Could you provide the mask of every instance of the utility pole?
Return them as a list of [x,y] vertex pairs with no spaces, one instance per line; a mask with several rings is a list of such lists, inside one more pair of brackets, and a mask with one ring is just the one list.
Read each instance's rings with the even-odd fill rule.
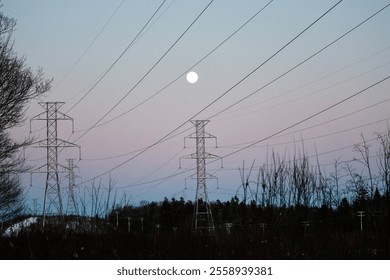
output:
[[363,218],[365,215],[365,211],[357,211],[358,215],[360,218],[360,226],[361,234],[363,234]]
[[[44,228],[47,215],[58,216],[63,217],[63,209],[59,176],[59,168],[60,166],[66,169],[66,167],[60,165],[58,157],[59,155],[60,149],[75,147],[79,148],[79,155],[81,158],[81,153],[80,146],[75,144],[58,138],[58,121],[63,120],[72,121],[72,132],[74,131],[73,126],[73,119],[70,117],[59,111],[59,109],[63,106],[64,102],[40,102],[39,105],[41,105],[45,111],[30,119],[30,133],[31,131],[31,125],[32,121],[46,121],[46,139],[40,140],[32,144],[31,147],[44,148],[46,149],[46,156],[47,160],[46,164],[32,171],[32,173],[46,173],[46,180],[44,196],[43,215],[43,228]],[[41,170],[46,167],[46,172]]]
[[206,231],[210,234],[215,234],[215,229],[212,214],[210,203],[208,197],[206,182],[207,179],[216,179],[216,177],[207,173],[206,170],[206,160],[209,159],[221,158],[206,152],[206,139],[216,139],[216,137],[210,134],[205,132],[205,127],[209,120],[192,120],[191,122],[195,127],[195,134],[190,134],[187,138],[196,139],[196,152],[183,158],[192,159],[196,159],[197,169],[196,167],[197,172],[189,177],[189,178],[197,180],[196,196],[195,197],[193,219],[193,232],[198,233]]

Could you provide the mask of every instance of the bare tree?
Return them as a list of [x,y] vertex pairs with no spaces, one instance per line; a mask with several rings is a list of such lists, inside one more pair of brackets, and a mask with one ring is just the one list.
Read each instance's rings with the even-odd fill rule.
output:
[[371,199],[374,195],[374,184],[373,180],[372,169],[370,161],[370,146],[366,141],[363,135],[364,134],[361,134],[362,142],[359,144],[354,145],[354,151],[357,152],[361,155],[361,158],[354,158],[355,161],[359,162],[364,165],[367,169],[368,174],[369,186],[369,192]]
[[303,151],[301,158],[296,158],[295,154],[292,164],[292,173],[291,171],[292,181],[293,185],[296,191],[295,205],[300,205],[309,206],[310,197],[309,199],[310,191],[309,186],[310,178],[310,174],[308,157]]
[[381,134],[377,134],[378,140],[380,143],[380,149],[377,155],[378,157],[378,165],[381,179],[384,189],[385,195],[390,197],[390,130],[389,130],[385,133]]
[[336,209],[340,206],[341,199],[340,194],[340,180],[341,180],[343,176],[340,172],[340,166],[339,159],[335,159],[333,162],[334,170],[331,174],[330,177],[330,191],[332,195],[331,196],[331,203],[335,205]]
[[348,179],[346,183],[347,185],[347,190],[355,195],[355,201],[359,202],[359,207],[364,207],[366,203],[365,203],[368,198],[368,192],[367,187],[364,181],[364,178],[362,174],[356,173],[355,169],[351,166],[349,162],[346,162],[346,171],[348,172],[349,180]]
[[6,175],[1,175],[0,178],[0,221],[2,221],[10,219],[16,215],[22,212],[24,208],[23,204],[22,193],[22,189],[19,187],[20,183],[18,177],[13,175],[8,176]]
[[17,209],[21,209],[22,195],[22,191],[20,190],[19,173],[26,170],[23,159],[19,156],[19,150],[30,143],[32,139],[26,139],[20,142],[12,139],[10,135],[10,129],[22,124],[24,120],[24,114],[27,106],[30,101],[42,95],[49,90],[51,81],[43,79],[43,73],[40,68],[36,75],[25,64],[25,57],[19,58],[14,51],[11,39],[12,33],[16,24],[15,20],[6,16],[0,10],[0,183],[0,219],[8,218],[18,212]]
[[108,188],[107,193],[107,197],[105,209],[105,214],[107,220],[109,218],[110,204],[111,194],[113,189],[114,189],[116,182],[112,177],[110,172],[109,177]]

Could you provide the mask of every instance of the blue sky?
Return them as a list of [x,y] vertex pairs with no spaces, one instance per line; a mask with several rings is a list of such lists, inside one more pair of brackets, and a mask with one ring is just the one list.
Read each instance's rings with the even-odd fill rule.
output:
[[[205,129],[218,138],[218,148],[214,149],[211,141],[208,151],[221,156],[237,151],[253,141],[259,141],[387,77],[390,71],[390,7],[385,10],[309,61],[230,109],[212,118],[217,113],[263,86],[304,60],[385,6],[387,1],[366,1],[344,0],[328,14],[278,54],[271,57],[280,49],[338,1],[273,1],[244,28],[193,69],[199,76],[198,83],[190,84],[181,75],[224,40],[270,1],[235,1],[215,0],[180,40],[144,79],[101,123],[108,121],[120,115],[156,93],[178,77],[176,82],[139,107],[108,123],[85,132],[121,100],[173,44],[210,1],[166,1],[144,33],[96,86],[91,90],[93,84],[121,54],[163,1],[115,1],[3,0],[2,12],[17,19],[17,27],[13,35],[15,51],[26,56],[26,63],[34,69],[43,67],[46,77],[54,78],[52,90],[41,101],[60,101],[66,104],[61,109],[74,119],[76,132],[72,135],[70,124],[60,124],[59,134],[61,138],[74,142],[82,147],[82,160],[78,162],[80,190],[86,187],[90,189],[93,177],[107,186],[109,170],[115,180],[119,197],[124,193],[136,204],[141,200],[161,200],[164,196],[189,199],[193,199],[195,187],[193,180],[185,189],[185,179],[192,171],[165,180],[148,183],[194,167],[194,161],[182,160],[183,169],[179,170],[179,158],[195,151],[189,139],[184,149],[184,137],[193,132],[191,123],[182,126],[173,137],[131,160],[131,152],[148,147],[181,125],[227,91],[257,67],[272,57],[269,61],[202,113],[196,119],[211,119]],[[267,150],[290,154],[294,152],[294,141],[304,140],[306,152],[314,156],[316,147],[324,168],[335,159],[349,160],[356,156],[350,148],[340,149],[360,142],[362,132],[368,140],[374,138],[373,132],[385,132],[389,115],[389,81],[384,81],[375,87],[320,115],[279,135],[224,158],[224,169],[217,162],[207,165],[208,171],[219,178],[219,190],[215,182],[209,181],[210,198],[225,200],[235,194],[240,184],[239,166],[244,162],[248,168],[254,159],[256,168],[265,163]],[[27,197],[43,199],[43,175],[33,175],[33,187],[29,187],[29,175],[24,178]],[[45,152],[34,149],[26,152],[29,163],[35,166],[44,165]],[[33,123],[33,137],[45,138],[43,124]],[[28,121],[25,127],[14,130],[15,137],[23,138],[29,135]],[[32,103],[26,115],[27,119],[41,112],[39,105]],[[320,124],[380,102],[376,106],[326,124]],[[60,159],[65,164],[65,158],[78,157],[76,152],[70,150],[61,152]],[[84,100],[79,99],[90,89]],[[110,22],[103,28],[112,15]]]

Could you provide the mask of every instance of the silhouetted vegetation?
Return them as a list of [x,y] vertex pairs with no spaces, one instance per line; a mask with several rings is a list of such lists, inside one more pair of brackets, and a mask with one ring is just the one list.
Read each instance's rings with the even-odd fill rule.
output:
[[216,234],[193,232],[194,203],[183,199],[165,198],[160,202],[142,201],[139,206],[130,205],[126,197],[116,204],[116,192],[112,201],[108,199],[116,184],[110,177],[107,200],[100,192],[102,185],[93,186],[90,198],[93,206],[88,218],[86,208],[88,196],[80,199],[82,216],[50,217],[43,231],[41,221],[10,233],[10,226],[16,224],[19,228],[26,217],[18,217],[2,223],[2,236],[0,240],[0,258],[7,259],[386,259],[390,257],[390,220],[389,216],[390,198],[390,159],[389,155],[390,133],[378,135],[380,145],[374,161],[370,155],[370,147],[362,136],[362,142],[354,146],[354,151],[361,156],[342,163],[334,161],[333,171],[326,177],[318,159],[315,165],[311,165],[305,151],[297,151],[289,161],[273,152],[258,170],[257,179],[254,183],[245,176],[244,167],[241,171],[243,196],[236,195],[227,201],[213,201],[211,206]]
[[[358,198],[351,203],[345,198],[335,210],[324,205],[320,207],[309,207],[302,205],[291,207],[266,207],[256,206],[254,202],[248,205],[241,202],[236,196],[229,201],[212,203],[216,230],[215,235],[201,234],[192,234],[191,225],[193,210],[193,202],[166,198],[161,203],[151,202],[138,207],[127,206],[116,209],[109,215],[108,219],[67,217],[62,223],[49,222],[43,233],[39,223],[21,231],[17,236],[5,237],[0,238],[1,259],[385,259],[390,257],[390,228],[388,210],[389,197],[376,193],[375,198],[362,201]],[[358,211],[364,211],[362,230]],[[226,226],[226,221],[232,224],[229,232]],[[375,204],[374,210],[369,206]]]
[[10,130],[15,127],[20,126],[24,121],[24,115],[27,107],[30,101],[39,97],[49,90],[50,86],[50,81],[44,79],[42,70],[38,70],[38,74],[34,74],[30,68],[26,66],[24,57],[18,57],[13,49],[12,35],[17,21],[15,19],[5,16],[0,9],[0,221],[6,220],[21,214],[23,210],[23,191],[20,184],[19,174],[27,169],[24,163],[24,159],[20,155],[20,149],[31,143],[31,139],[26,139],[22,141],[16,141],[11,137]]

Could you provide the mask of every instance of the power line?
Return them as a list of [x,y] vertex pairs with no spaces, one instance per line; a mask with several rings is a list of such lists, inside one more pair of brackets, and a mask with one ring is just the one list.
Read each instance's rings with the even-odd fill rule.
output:
[[[209,119],[211,119],[220,114],[231,108],[252,96],[258,92],[262,90],[268,86],[286,75],[311,59],[316,56],[323,51],[343,38],[358,28],[371,19],[390,6],[390,3],[389,3],[379,10],[351,29],[324,47],[293,67],[276,78],[269,82],[265,85],[246,96],[220,111],[208,118]],[[339,1],[336,5],[340,3]]]
[[125,0],[122,0],[104,25],[96,35],[89,45],[87,47],[71,67],[65,74],[61,79],[54,87],[55,88],[59,86],[67,77],[74,69],[87,53],[95,43],[100,36],[109,24],[116,14],[123,4]]
[[[373,104],[372,106],[374,106]],[[367,20],[366,19],[366,21],[367,21]],[[355,26],[355,28],[356,28],[356,27]],[[350,31],[349,30],[349,32],[350,32]],[[345,35],[344,34],[344,36],[345,36]],[[145,147],[145,149],[146,149],[146,148]]]
[[[376,120],[376,121],[357,126],[345,129],[340,130],[335,132],[314,136],[307,138],[301,140],[305,141],[312,140],[320,138],[322,138],[339,134],[347,132],[361,128],[369,126],[383,122],[390,120],[390,118],[386,118],[384,119]],[[288,144],[295,143],[295,141],[288,141],[281,143],[277,143],[269,145],[269,144],[261,146],[252,146],[257,148],[262,147],[268,147],[284,145]],[[236,149],[240,146],[245,145],[256,142],[257,141],[254,141],[250,142],[238,144],[236,144],[225,146],[218,147],[224,149],[234,147],[234,149]],[[302,129],[302,130],[295,131],[281,135],[278,135],[278,137],[295,134],[295,133],[323,125],[321,124],[317,124],[319,125],[314,125],[310,127]]]
[[[356,147],[354,146],[362,144],[365,142],[360,142],[358,143],[341,147],[313,155],[305,155],[306,158],[312,158],[320,156],[337,152],[341,151],[346,149]],[[347,160],[340,161],[339,163],[347,163],[351,162],[356,161],[356,157],[355,159]],[[369,139],[365,140],[366,143],[368,143],[379,139],[376,137]],[[334,165],[334,163],[328,163],[319,165],[321,167],[332,165]],[[237,168],[224,168],[225,171],[228,171],[237,170]],[[284,163],[290,163],[294,161],[292,160],[286,160],[288,161],[284,161]],[[368,157],[371,159],[374,158],[377,158],[377,155],[376,155]],[[269,166],[274,164],[266,164],[262,166]],[[302,160],[302,158],[298,158],[295,160]],[[304,139],[301,141],[305,141],[308,139]],[[260,166],[258,166],[254,168],[258,168]]]
[[[271,109],[284,105],[303,99],[307,97],[312,96],[324,91],[341,85],[368,74],[384,67],[390,65],[390,61],[386,63],[369,70],[349,78],[336,83],[325,87],[306,94],[286,101],[266,107],[248,112],[229,117],[221,118],[217,120],[224,120],[234,118],[251,114]],[[281,96],[285,94],[282,94],[278,96]]]
[[67,113],[71,111],[75,107],[89,94],[92,92],[92,91],[104,78],[124,55],[134,43],[143,31],[158,12],[167,0],[163,0],[159,7],[156,10],[144,25],[138,33],[133,39],[127,46],[125,49],[118,57],[108,68],[100,77],[88,91],[67,111]]
[[[146,187],[149,188],[153,188],[168,180],[169,179],[185,174],[191,171],[195,170],[195,168],[189,168],[191,169],[187,169],[180,172],[177,170],[167,176],[144,182],[140,182],[124,186],[118,187],[116,188],[120,189],[131,188],[139,186],[148,185],[154,183],[158,183],[151,187]],[[307,158],[311,158],[344,150],[353,147],[358,144],[352,144],[354,145],[350,145],[339,148],[324,152],[320,153],[318,153],[315,155],[308,155]],[[237,168],[225,168],[216,170],[216,172],[223,170],[228,171],[237,170]],[[377,137],[365,140],[366,143],[376,140],[377,140]],[[346,163],[354,161],[355,160],[345,160],[340,162],[341,163]],[[329,164],[322,164],[320,165],[321,167],[329,165],[333,165],[328,163]],[[293,160],[289,160],[284,163],[291,163],[292,161]],[[303,139],[303,141],[309,140],[307,139]],[[377,156],[373,156],[369,158],[373,158]],[[385,120],[381,120],[379,121],[383,121]],[[376,123],[379,122],[378,120]],[[236,191],[232,192],[235,193]],[[371,124],[366,124],[369,125]]]
[[297,122],[266,137],[254,142],[251,144],[237,150],[226,155],[221,157],[223,158],[227,157],[242,151],[253,146],[257,144],[273,137],[277,135],[309,120],[335,107],[355,97],[376,86],[380,84],[390,78],[390,76],[387,76],[387,77],[380,80],[375,83],[356,93],[349,96],[349,97],[345,98],[340,101],[329,106],[322,110],[307,117],[302,120]]
[[164,58],[174,47],[182,38],[203,14],[213,2],[215,0],[211,0],[206,6],[194,20],[185,30],[178,38],[168,49],[158,60],[143,76],[122,98],[110,109],[96,122],[81,135],[74,141],[76,141],[83,137],[85,135],[91,130],[94,128],[108,115],[130,94],[149,74]]
[[[195,170],[195,168],[191,168],[179,172],[176,170],[172,173],[171,174],[164,177],[159,178],[144,182],[141,182],[124,186],[118,187],[116,188],[120,189],[131,188],[139,186],[142,186],[154,183],[159,183],[156,185],[158,185],[168,180],[169,179],[188,173],[194,170]],[[352,144],[354,145],[350,145],[339,148],[324,152],[320,153],[317,154],[319,155],[310,155],[306,157],[310,158],[336,152],[349,148],[353,147],[357,144]],[[219,169],[215,171],[217,172],[223,170],[227,171],[238,170],[237,168],[228,168],[224,167],[223,169]],[[374,138],[366,140],[367,143],[372,141],[377,140],[377,138]],[[345,163],[350,162],[355,160],[346,160],[344,161],[339,162],[341,163]],[[322,164],[320,165],[321,167],[326,166],[331,164],[327,163],[329,164]],[[293,161],[291,160],[287,161],[285,162],[289,163]],[[372,156],[369,158],[373,158],[377,156]],[[257,168],[259,167],[254,167]],[[219,188],[222,189],[224,188]],[[235,190],[234,193],[236,192]]]
[[[161,89],[146,99],[137,104],[126,111],[111,119],[96,126],[94,127],[99,127],[107,124],[127,114],[141,106],[159,94],[165,90],[182,77],[189,71],[194,68],[202,62],[218,49],[228,41],[235,35],[240,31],[247,25],[255,18],[266,8],[275,0],[271,0],[251,17],[246,21],[237,29],[209,52],[198,61],[169,83]],[[83,130],[76,131],[78,132],[82,132],[86,130],[88,129]]]
[[381,49],[369,55],[339,69],[314,80],[306,83],[293,89],[271,97],[267,99],[260,102],[254,103],[238,109],[230,111],[231,112],[239,111],[248,108],[253,107],[266,102],[273,100],[290,93],[296,91],[313,84],[323,80],[329,77],[339,73],[360,63],[366,60],[386,51],[390,49],[390,45],[386,47]]
[[[281,137],[293,134],[307,130],[312,128],[321,126],[349,116],[351,116],[355,114],[374,107],[385,103],[390,101],[390,98],[383,100],[374,104],[370,105],[354,111],[335,118],[329,120],[321,123],[317,124],[301,129],[295,131],[280,135],[277,137]],[[253,143],[253,141],[249,142],[237,144],[234,144],[222,146],[219,148],[225,148],[243,145],[247,145],[248,144]]]
[[[258,66],[243,78],[236,83],[229,89],[223,93],[213,101],[197,113],[170,132],[132,157],[115,166],[109,170],[105,172],[101,173],[101,174],[81,183],[85,183],[93,180],[97,177],[103,176],[124,165],[137,157],[148,150],[162,142],[166,138],[187,124],[191,120],[196,118],[199,114],[203,112],[210,107],[236,87],[264,65],[265,63],[269,61],[299,37],[311,27],[317,23],[321,19],[331,11],[338,5],[343,1],[340,0],[314,21],[307,27],[287,43],[269,58]],[[86,134],[89,130],[82,135],[82,136]]]
[[[145,149],[145,147],[130,152],[124,153],[117,155],[110,156],[98,158],[83,158],[83,161],[97,161],[108,160],[122,157],[139,152]],[[171,136],[171,137],[166,138],[163,142],[167,141],[176,137],[192,129],[193,128],[188,128]]]

